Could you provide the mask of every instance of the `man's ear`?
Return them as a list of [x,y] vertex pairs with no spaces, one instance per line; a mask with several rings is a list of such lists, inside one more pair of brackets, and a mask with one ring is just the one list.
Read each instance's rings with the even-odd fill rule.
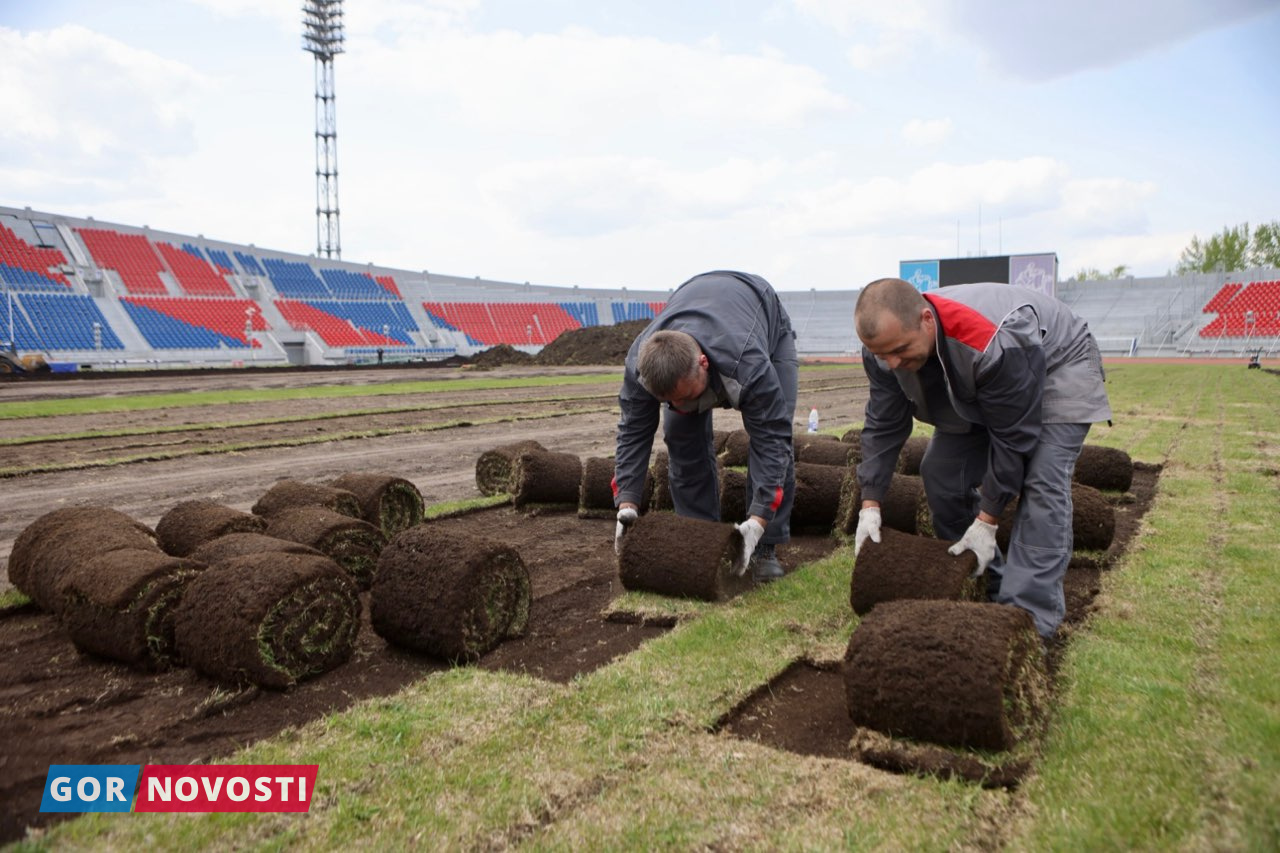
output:
[[705,353],[700,353],[697,362],[700,367],[705,369],[709,369],[709,361]]

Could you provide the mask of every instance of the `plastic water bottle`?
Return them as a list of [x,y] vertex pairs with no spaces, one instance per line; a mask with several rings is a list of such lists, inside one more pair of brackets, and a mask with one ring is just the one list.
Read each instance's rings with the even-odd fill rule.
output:
[[813,407],[809,413],[808,422],[808,433],[817,433],[819,428],[819,414],[817,408]]

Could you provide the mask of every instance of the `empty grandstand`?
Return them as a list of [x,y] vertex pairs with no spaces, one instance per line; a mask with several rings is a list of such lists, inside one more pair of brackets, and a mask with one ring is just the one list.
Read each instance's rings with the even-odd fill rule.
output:
[[[358,264],[61,215],[0,207],[0,346],[43,355],[58,368],[268,364],[340,364],[375,360],[429,360],[473,353],[502,343],[533,353],[567,330],[653,317],[662,310],[670,291],[531,285]],[[1260,270],[1249,273],[1059,283],[1056,294],[1089,322],[1105,355],[1274,355],[1280,347],[1280,270]],[[846,291],[779,291],[796,331],[801,356],[843,356],[859,352],[851,321],[857,282]]]

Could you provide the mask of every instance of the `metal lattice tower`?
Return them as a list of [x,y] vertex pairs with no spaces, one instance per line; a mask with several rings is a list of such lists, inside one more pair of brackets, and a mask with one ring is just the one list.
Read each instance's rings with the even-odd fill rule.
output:
[[341,258],[338,193],[337,144],[333,58],[343,50],[342,0],[306,0],[303,9],[303,48],[315,56],[315,87],[316,117],[315,121],[317,248],[317,257]]

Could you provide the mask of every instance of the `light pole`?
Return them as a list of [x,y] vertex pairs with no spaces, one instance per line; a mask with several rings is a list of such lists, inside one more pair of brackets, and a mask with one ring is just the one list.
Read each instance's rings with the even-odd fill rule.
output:
[[10,351],[16,355],[16,343],[14,330],[13,307],[13,285],[5,278],[8,312],[8,331],[9,347]]

